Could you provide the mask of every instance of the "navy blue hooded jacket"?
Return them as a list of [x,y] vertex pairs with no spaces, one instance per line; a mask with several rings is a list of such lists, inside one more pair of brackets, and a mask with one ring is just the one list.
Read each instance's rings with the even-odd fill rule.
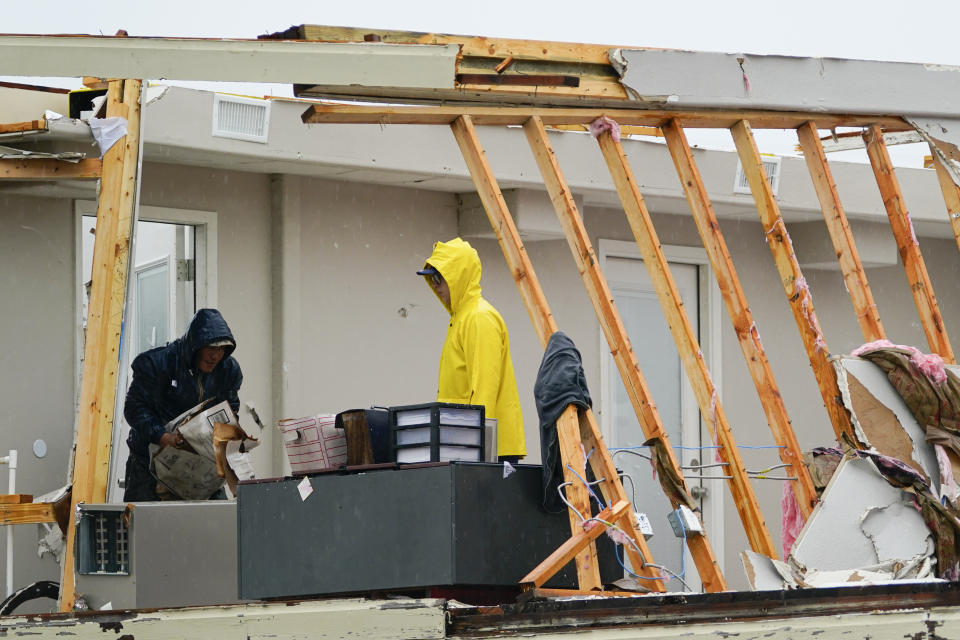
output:
[[[164,433],[164,424],[207,399],[214,398],[213,405],[227,400],[234,412],[239,413],[238,391],[242,383],[242,373],[239,364],[231,355],[237,345],[226,322],[217,309],[202,309],[197,312],[184,336],[162,347],[153,348],[138,355],[132,363],[133,379],[127,393],[124,408],[124,417],[131,428],[127,441],[131,455],[137,456],[145,463],[148,458],[148,444],[157,444]],[[227,340],[233,344],[225,346],[224,357],[210,374],[204,374],[197,369],[195,363],[197,351],[213,342]]]

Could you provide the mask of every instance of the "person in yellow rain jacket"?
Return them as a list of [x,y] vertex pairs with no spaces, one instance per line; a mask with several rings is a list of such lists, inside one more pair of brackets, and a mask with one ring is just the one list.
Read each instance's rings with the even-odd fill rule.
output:
[[451,316],[439,366],[438,401],[443,402],[485,405],[485,417],[498,419],[498,458],[514,462],[526,455],[523,421],[510,352],[507,328],[499,312],[481,296],[481,263],[477,252],[464,240],[456,238],[448,242],[437,242],[430,257],[418,273],[423,276]]

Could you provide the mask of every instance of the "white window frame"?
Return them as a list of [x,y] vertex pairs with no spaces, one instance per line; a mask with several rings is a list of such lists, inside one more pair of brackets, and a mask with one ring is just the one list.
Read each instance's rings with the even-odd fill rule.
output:
[[[700,346],[718,395],[722,400],[722,308],[722,298],[706,252],[703,248],[674,245],[662,245],[662,250],[668,262],[693,265],[698,267]],[[709,482],[710,496],[708,512],[704,514],[705,522],[713,548],[717,551],[717,559],[720,569],[724,571],[724,537],[723,533],[725,486],[725,481],[714,480]],[[598,345],[601,356],[600,377],[601,385],[600,424],[605,439],[609,441],[613,426],[609,422],[609,412],[602,410],[612,402],[611,396],[612,382],[610,368],[611,355],[602,328],[598,325]],[[644,259],[636,242],[602,239],[598,242],[601,268],[605,268],[608,258]],[[700,422],[700,438],[703,443],[711,443],[711,436],[701,417]],[[696,455],[702,462],[706,455]]]
[[[217,307],[218,280],[217,275],[218,254],[217,241],[217,212],[141,205],[138,209],[140,221],[191,225],[195,228],[196,261],[195,265],[196,279],[195,284],[196,308]],[[74,302],[75,324],[74,392],[75,404],[79,401],[84,353],[84,329],[82,325],[83,284],[81,277],[83,260],[82,217],[97,215],[97,200],[74,200],[75,250],[75,277]],[[133,247],[131,247],[130,257],[132,266]],[[176,272],[176,265],[172,265],[172,270]],[[118,381],[125,377],[118,375]]]

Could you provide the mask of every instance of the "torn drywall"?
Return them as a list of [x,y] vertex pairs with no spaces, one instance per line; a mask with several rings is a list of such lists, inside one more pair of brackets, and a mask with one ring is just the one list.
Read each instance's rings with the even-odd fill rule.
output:
[[782,561],[776,560],[750,550],[741,551],[741,562],[747,577],[751,590],[759,591],[791,589],[800,586],[794,578],[790,566]]
[[[890,485],[868,459],[843,459],[792,549],[789,559],[800,571],[832,571],[869,568],[893,559],[887,556],[905,551],[906,555],[894,559],[905,563],[917,556],[927,557],[933,553],[933,545],[927,542],[931,535],[921,515],[913,506],[910,494]],[[900,545],[890,541],[890,536],[898,536],[911,539]]]
[[856,434],[865,447],[871,448],[884,455],[896,458],[911,466],[930,480],[935,493],[939,491],[939,465],[933,448],[926,440],[926,434],[883,371],[873,363],[857,358],[841,358],[834,361],[843,403],[850,412]]

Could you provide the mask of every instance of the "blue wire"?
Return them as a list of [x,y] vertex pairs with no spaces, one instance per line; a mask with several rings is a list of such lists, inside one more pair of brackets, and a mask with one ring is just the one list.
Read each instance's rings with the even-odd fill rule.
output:
[[606,506],[593,490],[589,483],[582,477],[567,463],[566,468],[568,469],[579,479],[583,482],[587,489],[589,493],[597,502],[603,509]]

